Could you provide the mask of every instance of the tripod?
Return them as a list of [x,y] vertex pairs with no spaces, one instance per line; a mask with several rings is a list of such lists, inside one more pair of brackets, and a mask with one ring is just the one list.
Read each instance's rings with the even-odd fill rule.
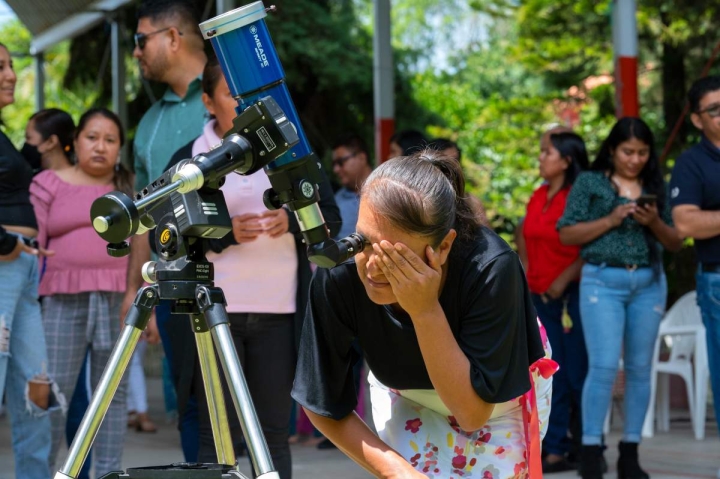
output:
[[[154,306],[162,299],[173,300],[175,313],[189,313],[191,326],[195,334],[196,343],[210,416],[218,463],[233,466],[225,468],[222,476],[214,475],[206,477],[244,477],[238,470],[229,429],[222,387],[215,354],[217,350],[246,442],[256,477],[264,479],[276,479],[280,476],[274,471],[267,444],[261,430],[232,338],[222,290],[213,286],[213,265],[204,258],[201,241],[186,241],[189,255],[171,262],[161,260],[147,263],[142,270],[145,279],[156,284],[141,288],[125,318],[125,325],[115,346],[62,468],[55,474],[55,479],[77,478],[104,417],[131,358],[140,335],[147,325]],[[191,472],[197,478],[197,466]]]
[[[167,468],[167,473],[143,472],[138,468],[130,475],[108,474],[105,479],[125,477],[140,479],[162,477],[222,478],[243,477],[238,470],[230,437],[223,392],[215,356],[217,349],[257,479],[279,479],[278,472],[274,471],[267,444],[260,428],[230,331],[223,291],[213,285],[213,266],[204,255],[205,240],[222,239],[233,230],[231,221],[221,188],[228,173],[248,175],[261,170],[300,141],[297,132],[283,111],[271,97],[265,97],[243,110],[234,120],[233,127],[219,146],[176,164],[136,194],[134,200],[122,192],[114,191],[94,200],[90,213],[93,228],[108,243],[107,254],[117,257],[127,255],[130,247],[125,239],[155,229],[159,232],[154,239],[159,260],[143,265],[143,278],[152,285],[140,289],[125,319],[125,325],[114,348],[64,464],[54,477],[58,479],[76,479],[131,358],[140,335],[146,327],[153,308],[160,300],[172,300],[174,313],[189,313],[196,342],[218,460],[220,465],[191,465]],[[356,233],[335,242],[330,239],[318,206],[318,188],[312,171],[320,168],[310,156],[266,173],[274,187],[264,193],[265,205],[273,209],[286,205],[295,212],[311,260],[324,267],[332,267],[362,250],[364,239]]]

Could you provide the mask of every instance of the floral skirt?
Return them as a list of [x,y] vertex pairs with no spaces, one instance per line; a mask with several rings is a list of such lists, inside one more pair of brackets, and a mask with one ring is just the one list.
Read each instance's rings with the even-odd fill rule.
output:
[[461,430],[454,418],[404,397],[402,391],[390,389],[379,383],[371,374],[369,379],[374,422],[380,438],[404,457],[418,470],[430,478],[454,479],[463,478],[494,479],[540,479],[542,475],[540,464],[540,443],[546,431],[550,409],[552,385],[552,375],[558,367],[549,357],[550,352],[543,329],[546,357],[535,363],[530,372],[534,389],[519,398],[496,405],[490,419],[481,429],[471,432]]

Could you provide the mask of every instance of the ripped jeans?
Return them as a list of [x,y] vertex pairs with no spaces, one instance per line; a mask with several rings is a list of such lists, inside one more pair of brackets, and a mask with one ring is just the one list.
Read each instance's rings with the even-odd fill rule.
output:
[[48,411],[57,408],[58,401],[54,393],[50,393],[48,409],[40,408],[29,399],[29,381],[37,375],[47,371],[47,353],[38,294],[38,257],[23,252],[15,261],[0,261],[0,353],[0,399],[5,391],[11,427],[16,479],[32,479],[52,477],[49,462],[51,435],[51,425]]
[[642,427],[649,401],[652,357],[660,322],[665,310],[667,291],[665,274],[654,275],[651,267],[643,267],[633,270],[602,265],[584,264],[580,286],[580,308],[588,357],[589,368],[583,389],[582,402],[583,445],[601,445],[604,420],[610,404],[619,361],[622,352],[625,376],[624,413],[624,430],[623,441],[640,443]]

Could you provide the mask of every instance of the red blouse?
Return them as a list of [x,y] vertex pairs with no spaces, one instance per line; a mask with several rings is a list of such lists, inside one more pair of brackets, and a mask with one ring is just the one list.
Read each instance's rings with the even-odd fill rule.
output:
[[544,184],[534,192],[528,204],[523,229],[523,235],[525,239],[528,261],[526,274],[530,289],[533,293],[540,294],[544,293],[556,278],[578,258],[581,247],[562,245],[555,225],[563,214],[570,188],[561,189],[551,200],[546,210],[547,197],[549,185]]

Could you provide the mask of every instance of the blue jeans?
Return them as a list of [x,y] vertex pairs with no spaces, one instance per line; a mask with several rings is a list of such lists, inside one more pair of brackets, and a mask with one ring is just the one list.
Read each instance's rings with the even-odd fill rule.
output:
[[46,370],[48,361],[45,339],[38,296],[38,257],[23,252],[15,261],[0,261],[0,282],[3,286],[0,290],[0,399],[5,392],[12,433],[12,443],[15,462],[15,474],[17,479],[31,479],[51,477],[50,465],[51,425],[48,413],[57,404],[51,392],[50,404],[54,406],[43,410],[28,398],[28,381]]
[[720,273],[711,273],[697,272],[697,301],[702,313],[703,322],[706,329],[707,350],[709,363],[711,386],[713,392],[715,417],[720,430]]
[[583,390],[582,407],[583,437],[581,442],[585,445],[600,445],[604,420],[611,402],[611,396],[621,354],[624,359],[625,381],[625,395],[624,399],[625,419],[623,441],[640,443],[641,431],[649,401],[652,357],[660,323],[666,306],[667,286],[664,273],[656,274],[648,267],[630,270],[620,267],[586,264],[583,268],[580,289],[580,305],[589,363],[589,369]]
[[[573,282],[568,287],[561,298],[544,302],[540,295],[533,294],[532,299],[539,317],[546,330],[552,351],[552,357],[561,367],[553,376],[553,385],[552,400],[547,432],[543,440],[543,450],[549,454],[564,455],[570,451],[568,432],[570,426],[571,406],[580,409],[583,385],[586,377],[588,368],[587,355],[579,305],[579,283]],[[573,327],[566,333],[561,322],[565,302],[567,302],[567,311],[573,322]]]

